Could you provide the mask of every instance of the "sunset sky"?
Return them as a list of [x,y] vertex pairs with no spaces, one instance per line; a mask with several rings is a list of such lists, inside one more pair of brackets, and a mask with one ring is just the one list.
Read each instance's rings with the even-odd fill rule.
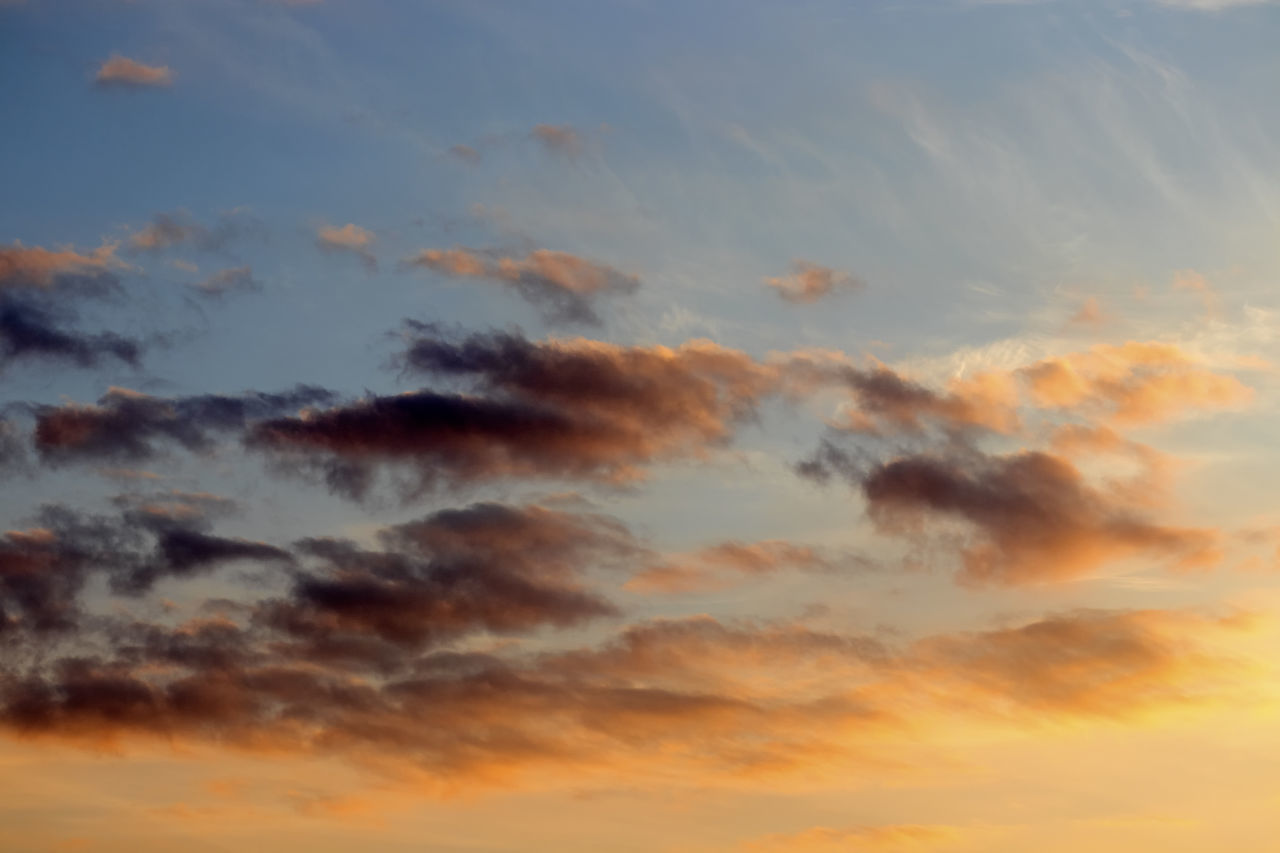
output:
[[1280,4],[1262,0],[360,0],[0,0],[0,720],[0,851],[354,851],[656,853],[1275,851],[1280,812]]

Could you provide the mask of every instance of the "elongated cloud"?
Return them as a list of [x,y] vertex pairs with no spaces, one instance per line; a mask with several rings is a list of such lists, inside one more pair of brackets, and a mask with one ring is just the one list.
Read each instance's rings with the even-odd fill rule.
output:
[[424,390],[397,395],[371,397],[354,404],[265,421],[253,426],[248,443],[289,463],[318,470],[335,490],[358,498],[368,490],[379,467],[394,465],[416,477],[419,488],[513,477],[546,477],[622,482],[640,479],[646,466],[666,460],[701,456],[731,439],[735,426],[752,415],[760,401],[778,389],[778,370],[739,352],[699,340],[678,347],[627,347],[580,339],[536,343],[512,334],[474,335],[457,341],[436,335],[427,327],[412,327],[403,362],[408,369],[466,383],[469,393],[445,393]]
[[37,246],[27,247],[18,241],[8,247],[0,247],[0,289],[25,288],[50,288],[69,278],[99,279],[111,275],[113,271],[128,266],[115,257],[116,244],[105,244],[87,253],[70,248],[52,250]]
[[351,222],[343,226],[321,226],[317,232],[317,245],[323,250],[329,252],[347,252],[356,255],[368,269],[376,269],[377,263],[371,249],[376,239],[374,233]]
[[833,558],[811,547],[780,540],[763,540],[756,542],[724,542],[650,566],[633,576],[626,584],[627,589],[642,592],[672,593],[693,592],[719,588],[754,577],[776,573],[786,569],[811,570],[831,570],[836,562]]
[[1121,345],[1099,345],[1087,351],[1043,360],[1021,369],[1018,373],[1026,383],[1033,401],[1040,407],[1077,410],[1124,425],[1142,424],[1167,420],[1189,410],[1238,406],[1252,398],[1251,390],[1233,376],[1214,372],[1176,346],[1153,342],[1129,342]]
[[[668,778],[673,769],[701,780],[775,779],[785,773],[815,773],[811,759],[820,755],[850,763],[921,735],[914,727],[937,717],[978,724],[997,720],[1031,728],[1055,721],[1140,719],[1144,714],[1226,701],[1234,694],[1238,666],[1221,648],[1247,628],[1234,618],[1218,619],[1173,611],[1080,611],[992,631],[929,636],[896,651],[866,637],[822,633],[795,626],[729,626],[706,617],[639,624],[594,647],[559,653],[502,655],[442,650],[422,655],[414,632],[402,633],[394,600],[350,597],[351,608],[329,614],[333,630],[368,630],[391,637],[400,659],[364,661],[379,678],[353,678],[357,658],[318,656],[316,646],[292,644],[271,624],[250,627],[226,618],[193,620],[177,626],[122,622],[99,647],[101,656],[50,657],[32,666],[11,670],[0,686],[0,724],[17,733],[93,740],[145,737],[217,742],[367,760],[456,785],[545,779],[546,772],[570,767],[577,779],[594,769],[611,778],[624,771],[635,784]],[[474,601],[499,607],[505,592]]]
[[797,304],[806,304],[813,303],[838,292],[856,290],[866,286],[863,282],[846,272],[826,267],[802,260],[795,260],[792,264],[792,271],[789,275],[768,278],[764,280],[766,285],[775,290],[782,299]]
[[969,527],[974,537],[963,549],[961,579],[974,584],[1008,584],[1069,579],[1086,575],[1109,562],[1135,555],[1157,558],[1178,569],[1213,565],[1220,557],[1216,535],[1212,530],[1164,526],[1146,519],[1139,509],[1088,485],[1079,471],[1065,459],[1037,450],[991,456],[975,452],[905,456],[874,467],[860,479],[870,516],[883,530],[910,530],[926,521],[961,521]]
[[111,360],[137,367],[144,347],[139,341],[108,332],[88,333],[71,328],[67,323],[67,310],[57,311],[33,299],[0,292],[0,369],[16,361],[42,361],[62,363],[89,369]]
[[101,87],[115,87],[138,88],[165,87],[171,85],[174,75],[168,66],[151,66],[118,54],[113,55],[100,66],[95,77],[96,84]]
[[601,321],[593,306],[600,296],[632,294],[639,286],[639,277],[567,253],[542,249],[533,251],[521,258],[458,247],[451,249],[427,249],[409,258],[405,263],[452,277],[485,279],[510,287],[528,302],[538,308],[548,321],[597,324]]
[[167,444],[197,451],[209,448],[217,434],[242,433],[253,420],[269,417],[307,405],[332,401],[333,394],[318,388],[301,386],[289,392],[274,394],[254,392],[238,396],[205,395],[177,398],[160,398],[121,388],[112,388],[94,405],[36,406],[35,446],[43,459],[56,463],[83,460],[95,461],[138,462],[149,458]]

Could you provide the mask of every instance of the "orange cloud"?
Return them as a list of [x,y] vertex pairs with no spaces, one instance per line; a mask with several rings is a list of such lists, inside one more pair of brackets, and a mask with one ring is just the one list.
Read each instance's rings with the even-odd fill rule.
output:
[[[1153,713],[1240,701],[1255,671],[1222,650],[1251,626],[1241,618],[1214,618],[1177,611],[1078,611],[998,630],[929,636],[897,651],[865,636],[822,633],[792,625],[727,625],[706,617],[638,624],[600,645],[568,652],[500,655],[448,650],[404,657],[375,673],[351,667],[351,658],[293,657],[290,645],[221,620],[170,630],[156,625],[115,632],[116,659],[62,658],[0,686],[0,722],[13,733],[79,741],[159,736],[273,751],[338,756],[448,785],[547,784],[550,780],[628,777],[634,785],[664,785],[674,773],[685,779],[775,786],[783,780],[884,772],[905,744],[924,739],[944,745],[955,728],[934,726],[940,718],[956,725],[1034,727],[1065,722],[1138,720]],[[925,840],[905,832],[865,833],[860,842]]]
[[727,542],[701,549],[690,554],[647,568],[633,576],[625,585],[626,589],[639,592],[673,593],[701,591],[723,587],[750,576],[771,574],[787,568],[806,570],[830,569],[834,566],[831,558],[810,547],[781,540],[765,540],[751,543]]
[[910,654],[912,675],[906,680],[918,688],[935,694],[941,702],[996,716],[1042,715],[1046,723],[1062,717],[1130,718],[1169,708],[1186,708],[1207,702],[1228,701],[1244,664],[1211,649],[1224,638],[1251,630],[1248,620],[1239,616],[1211,617],[1185,611],[1141,611],[1077,611],[1002,630],[932,637],[916,643]]
[[114,54],[100,66],[94,80],[101,87],[129,87],[133,88],[162,87],[170,85],[174,76],[168,66],[150,66],[118,54]]
[[1133,341],[1120,345],[1098,345],[1087,351],[1043,360],[1019,370],[1018,375],[1025,381],[1034,403],[1045,408],[1067,409],[1072,408],[1122,424],[1135,425],[1167,420],[1188,409],[1229,407],[1246,403],[1252,396],[1251,390],[1234,377],[1213,372],[1199,365],[1196,360],[1175,345]]

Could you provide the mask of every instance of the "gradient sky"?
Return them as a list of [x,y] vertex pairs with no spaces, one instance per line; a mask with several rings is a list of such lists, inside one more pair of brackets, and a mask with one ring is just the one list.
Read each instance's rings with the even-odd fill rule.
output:
[[618,851],[678,853],[1274,850],[1280,810],[1280,455],[1274,439],[1280,392],[1280,5],[1260,0],[932,0],[421,2],[382,0],[0,0],[0,467],[0,848],[6,851]]

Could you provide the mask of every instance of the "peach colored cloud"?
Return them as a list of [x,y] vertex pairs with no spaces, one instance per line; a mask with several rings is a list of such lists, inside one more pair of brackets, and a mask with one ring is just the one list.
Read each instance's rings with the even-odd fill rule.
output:
[[599,319],[594,310],[595,299],[606,294],[629,294],[639,287],[638,277],[568,253],[542,249],[533,251],[522,257],[509,257],[494,253],[456,247],[452,249],[426,249],[406,260],[406,264],[459,278],[482,278],[508,286],[530,303],[539,308],[548,319],[575,322],[598,323]]
[[100,66],[94,80],[101,87],[128,87],[132,88],[163,87],[171,85],[174,75],[168,66],[151,66],[117,54],[114,54]]
[[834,559],[813,548],[781,540],[765,540],[756,542],[726,542],[698,550],[646,568],[633,576],[625,585],[626,589],[638,592],[668,594],[709,590],[731,585],[751,577],[775,573],[785,569],[810,570],[826,570],[834,567]]
[[1205,367],[1194,357],[1172,344],[1130,341],[1120,345],[1098,345],[1086,351],[1042,360],[1019,370],[1018,374],[1025,383],[1034,404],[1048,409],[1070,409],[1092,417],[1104,418],[1123,425],[1154,423],[1175,417],[1187,410],[1239,406],[1252,399],[1252,391],[1235,377],[1215,372]]
[[775,290],[786,301],[799,304],[809,304],[838,292],[856,290],[866,286],[863,282],[846,272],[826,267],[803,260],[798,259],[792,262],[792,272],[784,276],[764,278],[765,284]]
[[37,246],[27,247],[18,241],[8,247],[0,247],[0,289],[22,286],[48,288],[62,275],[92,275],[105,273],[117,269],[127,269],[128,265],[116,258],[117,243],[107,243],[87,253],[68,248],[52,250]]
[[372,253],[371,248],[376,240],[374,233],[351,222],[341,226],[321,226],[317,232],[317,245],[324,251],[343,251],[352,253],[358,256],[367,267],[376,268],[376,260]]

